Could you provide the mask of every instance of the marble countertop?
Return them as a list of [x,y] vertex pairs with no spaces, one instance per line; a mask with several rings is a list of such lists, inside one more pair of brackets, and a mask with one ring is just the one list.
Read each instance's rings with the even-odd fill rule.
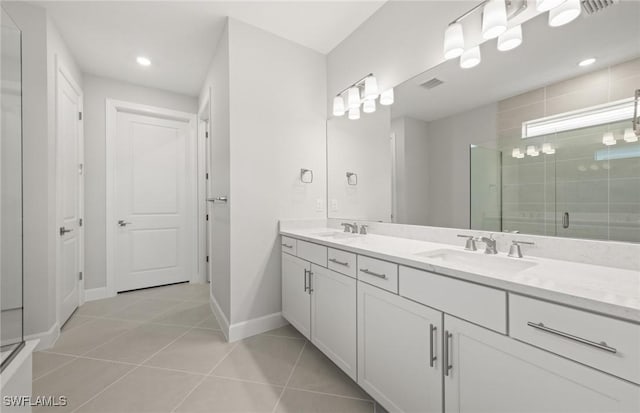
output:
[[356,234],[331,236],[331,234],[345,234],[333,228],[281,229],[280,234],[338,249],[398,263],[404,265],[509,291],[584,309],[634,322],[640,323],[640,272],[595,265],[537,257],[512,258],[500,251],[498,256],[485,256],[481,259],[485,261],[493,257],[529,263],[530,267],[515,271],[507,264],[503,270],[499,265],[492,265],[491,272],[481,266],[470,265],[457,262],[448,262],[424,255],[439,250],[454,250],[469,254],[483,254],[483,244],[479,244],[477,252],[468,252],[464,250],[464,239],[460,240],[460,246],[373,234],[361,235]]

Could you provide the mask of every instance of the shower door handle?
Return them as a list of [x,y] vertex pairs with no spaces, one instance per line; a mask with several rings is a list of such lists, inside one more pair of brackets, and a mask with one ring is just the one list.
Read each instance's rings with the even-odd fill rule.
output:
[[562,220],[562,225],[564,229],[570,228],[569,227],[570,223],[569,218],[569,214],[568,212],[564,212]]

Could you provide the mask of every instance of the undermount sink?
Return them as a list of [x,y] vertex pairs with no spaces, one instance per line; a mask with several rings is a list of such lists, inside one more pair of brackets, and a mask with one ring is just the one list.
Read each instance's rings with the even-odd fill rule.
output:
[[342,239],[346,239],[359,237],[362,235],[353,233],[343,232],[333,231],[331,232],[326,232],[313,234],[313,235],[324,238]]
[[511,258],[495,255],[484,254],[481,252],[471,252],[448,249],[440,249],[440,250],[420,252],[415,255],[448,264],[492,272],[509,273],[514,273],[522,271],[537,265],[536,263],[516,258]]

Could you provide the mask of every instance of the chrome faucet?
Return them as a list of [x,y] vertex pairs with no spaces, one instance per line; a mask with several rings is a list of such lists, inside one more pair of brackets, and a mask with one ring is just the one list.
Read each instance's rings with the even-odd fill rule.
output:
[[496,240],[494,239],[492,234],[488,237],[490,238],[484,237],[483,237],[479,240],[484,243],[485,243],[485,254],[490,254],[492,255],[497,254]]
[[357,223],[349,224],[351,223],[341,223],[341,224],[344,228],[344,232],[349,232],[357,234],[358,232],[358,227]]
[[467,239],[465,245],[465,250],[472,251],[477,251],[476,242],[477,239],[472,235],[467,235],[459,234],[458,237]]
[[508,255],[509,257],[522,258],[523,258],[522,250],[521,249],[520,245],[524,244],[525,245],[535,245],[535,243],[533,242],[529,242],[513,240]]

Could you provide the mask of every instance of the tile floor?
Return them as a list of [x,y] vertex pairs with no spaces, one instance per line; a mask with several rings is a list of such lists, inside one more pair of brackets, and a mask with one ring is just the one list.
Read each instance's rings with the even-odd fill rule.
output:
[[87,303],[78,309],[64,327],[55,347],[34,354],[33,369],[33,396],[68,396],[67,407],[35,408],[34,412],[212,412],[374,412],[377,407],[370,397],[290,325],[234,343],[227,343],[210,309],[208,301],[208,285],[181,284],[120,294],[116,297]]

